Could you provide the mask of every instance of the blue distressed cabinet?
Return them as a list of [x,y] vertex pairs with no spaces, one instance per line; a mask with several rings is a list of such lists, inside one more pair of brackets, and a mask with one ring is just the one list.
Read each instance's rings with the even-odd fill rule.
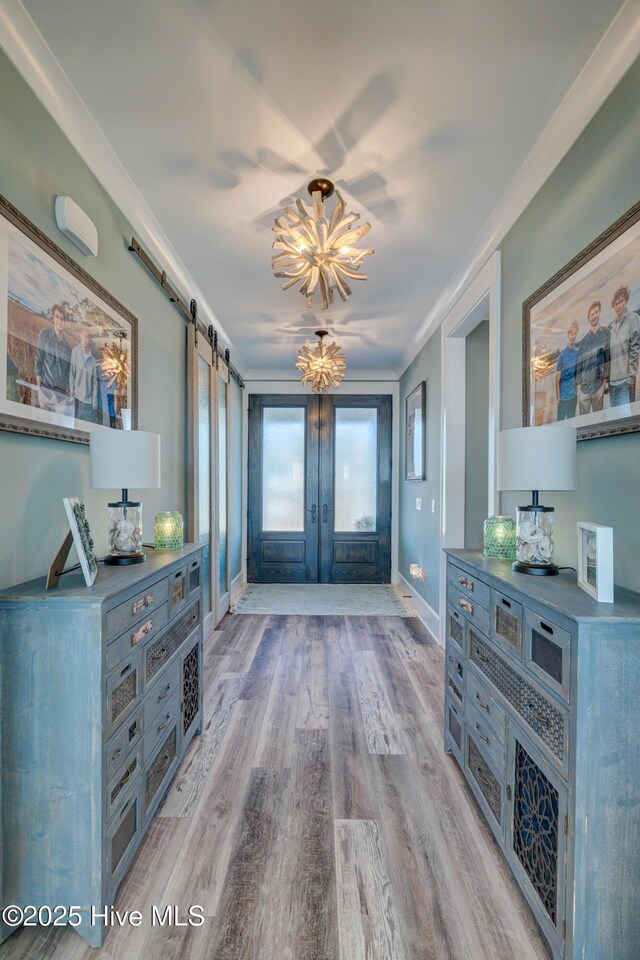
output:
[[[0,665],[2,716],[2,892],[5,904],[78,907],[82,921],[76,930],[93,946],[102,946],[106,930],[102,920],[91,923],[91,909],[102,911],[114,902],[116,892],[194,734],[200,730],[202,721],[202,662],[201,557],[199,548],[189,545],[179,550],[151,553],[146,564],[101,568],[93,587],[87,588],[80,573],[65,574],[56,590],[45,591],[43,578],[0,592]],[[13,931],[5,927],[0,931],[3,939]]]
[[542,929],[557,960],[639,960],[640,945],[640,595],[617,588],[614,604],[599,604],[577,587],[575,573],[546,578],[513,573],[510,562],[486,559],[476,551],[448,550],[447,577],[445,711],[445,746],[459,764],[474,795]]

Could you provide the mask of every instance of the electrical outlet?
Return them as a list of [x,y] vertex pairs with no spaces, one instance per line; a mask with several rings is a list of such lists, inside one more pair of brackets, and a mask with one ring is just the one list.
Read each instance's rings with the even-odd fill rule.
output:
[[431,502],[431,510],[432,514],[435,514],[436,512],[436,501],[434,497]]
[[421,498],[416,498],[416,510],[421,511],[422,507],[422,502]]

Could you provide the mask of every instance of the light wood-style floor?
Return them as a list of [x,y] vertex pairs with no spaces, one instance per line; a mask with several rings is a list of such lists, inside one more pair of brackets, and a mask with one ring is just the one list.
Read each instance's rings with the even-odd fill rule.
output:
[[[112,929],[101,952],[93,950],[69,930],[24,929],[0,947],[1,960],[353,960],[536,960],[550,955],[454,761],[443,752],[443,651],[430,640],[419,620],[390,617],[244,616],[228,617],[205,645],[204,732],[195,740],[119,894],[117,909],[139,909],[145,918],[143,926]],[[202,927],[152,927],[148,921],[152,905],[178,904],[182,919],[191,904],[201,905],[206,918]]]

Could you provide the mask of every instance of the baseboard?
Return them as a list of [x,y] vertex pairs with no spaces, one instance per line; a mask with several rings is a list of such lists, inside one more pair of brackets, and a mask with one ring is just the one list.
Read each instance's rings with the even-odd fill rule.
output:
[[230,600],[232,605],[236,596],[243,584],[244,580],[242,570],[237,576],[233,578],[231,582],[230,589]]
[[397,576],[397,583],[403,587],[403,588],[410,597],[411,603],[415,609],[419,618],[436,641],[440,643],[440,625],[439,615],[415,590],[413,586],[398,571]]

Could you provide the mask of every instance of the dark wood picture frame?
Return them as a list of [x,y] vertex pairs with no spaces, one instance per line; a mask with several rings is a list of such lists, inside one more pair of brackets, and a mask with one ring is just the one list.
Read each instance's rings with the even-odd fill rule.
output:
[[[122,323],[121,329],[127,330],[126,339],[130,354],[130,370],[126,404],[131,411],[131,427],[137,429],[138,415],[138,320],[125,307],[4,197],[0,195],[0,222],[5,219],[60,267],[59,277],[69,285],[69,278],[81,283],[90,293],[96,307],[108,315],[108,311],[117,314]],[[82,429],[81,424],[86,421],[69,417],[74,423],[73,427],[59,424],[48,420],[20,416],[15,408],[25,405],[23,401],[16,401],[5,392],[5,397],[0,396],[0,430],[88,444],[90,429]],[[9,355],[8,350],[9,329],[8,302],[1,306],[3,321],[0,340],[0,361],[7,369],[7,380],[2,377],[2,383],[8,382]],[[117,428],[112,425],[91,425],[91,429]],[[117,341],[122,335],[114,329],[108,334]],[[9,405],[16,412],[10,412],[5,408]],[[38,409],[32,405],[26,404],[29,409]],[[25,385],[31,387],[31,381]]]
[[422,380],[408,395],[405,402],[405,480],[426,480],[426,381]]
[[[552,391],[556,378],[556,362],[559,352],[560,338],[572,320],[579,324],[577,346],[587,330],[588,307],[596,301],[601,301],[601,327],[607,328],[613,316],[611,304],[612,295],[618,287],[625,286],[632,290],[627,309],[637,314],[640,309],[640,201],[633,206],[523,302],[522,419],[523,426],[535,426],[556,421],[557,417],[548,415],[553,399],[541,416],[538,405],[541,392],[533,385],[548,378],[547,395]],[[577,440],[582,440],[640,431],[640,370],[636,379],[635,400],[620,405],[620,415],[616,417],[614,409],[605,398],[603,412],[578,414],[565,422],[577,426]],[[550,315],[553,315],[554,329],[550,330]],[[542,339],[534,344],[536,331]],[[622,267],[624,272],[611,272]],[[536,323],[538,313],[540,318],[538,329]]]

